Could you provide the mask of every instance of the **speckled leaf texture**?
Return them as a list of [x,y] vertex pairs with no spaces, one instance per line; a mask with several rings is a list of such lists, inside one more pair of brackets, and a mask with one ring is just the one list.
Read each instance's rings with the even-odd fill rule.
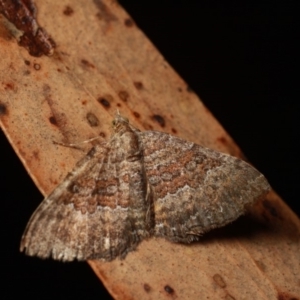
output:
[[[22,33],[0,14],[0,77],[1,81],[0,116],[1,126],[22,162],[45,197],[61,182],[80,159],[92,148],[93,142],[80,145],[83,151],[57,145],[53,141],[64,143],[79,143],[99,135],[105,142],[111,135],[111,123],[117,110],[129,119],[131,124],[142,131],[157,130],[238,157],[242,156],[239,149],[194,93],[190,92],[184,82],[137,27],[134,22],[116,1],[106,0],[82,1],[35,1],[37,13],[30,6],[27,11],[37,17],[38,25],[33,26],[34,34],[39,33],[40,50],[30,44],[31,32],[21,39]],[[296,216],[274,192],[270,192],[266,197],[254,205],[246,216],[228,226],[204,236],[197,242],[189,245],[173,243],[163,238],[155,237],[144,240],[122,260],[116,259],[109,262],[89,261],[90,265],[114,298],[119,299],[242,299],[277,299],[283,295],[291,299],[298,299],[300,292],[299,274],[300,246],[299,240],[300,224]]]

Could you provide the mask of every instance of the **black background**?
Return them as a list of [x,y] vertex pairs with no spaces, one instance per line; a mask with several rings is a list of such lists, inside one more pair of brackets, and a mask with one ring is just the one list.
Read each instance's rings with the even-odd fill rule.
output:
[[[224,1],[142,0],[144,1],[119,1],[167,60],[202,100],[237,143],[251,162],[267,177],[272,186],[296,213],[300,214],[299,202],[296,193],[298,187],[299,153],[298,149],[299,99],[298,69],[297,62],[299,53],[296,49],[299,32],[296,26],[297,12],[296,1],[256,1],[242,1],[230,5]],[[18,251],[21,235],[31,214],[43,198],[26,172],[1,132],[1,201],[3,205],[1,210],[2,264],[2,276],[7,280],[2,288],[3,299],[16,299],[21,291],[23,297],[33,299],[63,299],[67,298],[80,299],[111,299],[96,277],[86,263],[71,263],[65,264],[49,260],[45,261],[28,257]]]

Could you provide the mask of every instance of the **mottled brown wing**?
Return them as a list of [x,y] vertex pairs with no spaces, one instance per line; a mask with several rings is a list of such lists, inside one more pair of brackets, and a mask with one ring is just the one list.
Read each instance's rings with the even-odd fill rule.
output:
[[21,251],[26,248],[26,254],[38,256],[42,258],[52,257],[59,260],[68,261],[75,260],[98,259],[111,260],[117,257],[123,257],[137,246],[140,240],[149,234],[146,212],[150,210],[146,205],[146,195],[144,173],[140,159],[135,159],[139,152],[139,145],[128,145],[135,136],[131,134],[124,143],[116,134],[106,146],[96,146],[77,164],[73,171],[66,178],[41,204],[30,219],[21,241]]
[[223,226],[228,223],[233,221],[245,212],[246,206],[253,204],[257,199],[269,191],[270,187],[264,176],[244,161],[228,155],[211,150],[173,136],[159,132],[147,131],[139,134],[144,148],[144,163],[146,175],[152,191],[154,202],[155,228],[155,235],[164,237],[172,241],[181,242],[190,242],[196,239],[202,234],[214,228]]

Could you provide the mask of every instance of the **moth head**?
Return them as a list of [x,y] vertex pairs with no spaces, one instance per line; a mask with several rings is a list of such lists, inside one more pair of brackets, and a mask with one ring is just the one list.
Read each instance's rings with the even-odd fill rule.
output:
[[117,112],[117,113],[114,120],[112,122],[113,128],[115,132],[119,131],[121,127],[122,128],[125,124],[125,126],[128,126],[129,122],[129,120],[125,117],[124,117]]

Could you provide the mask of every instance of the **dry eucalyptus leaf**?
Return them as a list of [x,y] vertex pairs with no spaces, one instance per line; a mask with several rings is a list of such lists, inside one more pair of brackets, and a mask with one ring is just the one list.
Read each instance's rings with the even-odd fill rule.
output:
[[[241,156],[240,150],[224,130],[206,109],[197,96],[189,91],[185,82],[180,78],[139,30],[129,16],[115,1],[103,0],[70,2],[62,0],[58,1],[35,1],[38,24],[54,39],[57,46],[52,56],[32,57],[25,48],[19,46],[17,29],[0,15],[0,52],[2,60],[0,67],[1,86],[0,111],[1,126],[31,176],[44,195],[48,195],[66,175],[83,155],[82,151],[57,145],[52,142],[77,143],[99,135],[105,141],[111,134],[111,122],[117,110],[127,117],[134,126],[142,130],[159,130],[235,156]],[[189,245],[175,244],[159,238],[153,238],[143,241],[136,250],[128,254],[125,260],[115,260],[110,262],[88,261],[115,299],[155,299],[169,297],[181,299],[240,299],[246,296],[250,299],[277,299],[283,295],[296,299],[300,294],[299,273],[299,240],[300,226],[297,218],[275,193],[270,193],[267,198],[256,204],[247,216],[228,226],[203,237],[200,242]],[[93,145],[85,144],[83,150],[88,151]]]

